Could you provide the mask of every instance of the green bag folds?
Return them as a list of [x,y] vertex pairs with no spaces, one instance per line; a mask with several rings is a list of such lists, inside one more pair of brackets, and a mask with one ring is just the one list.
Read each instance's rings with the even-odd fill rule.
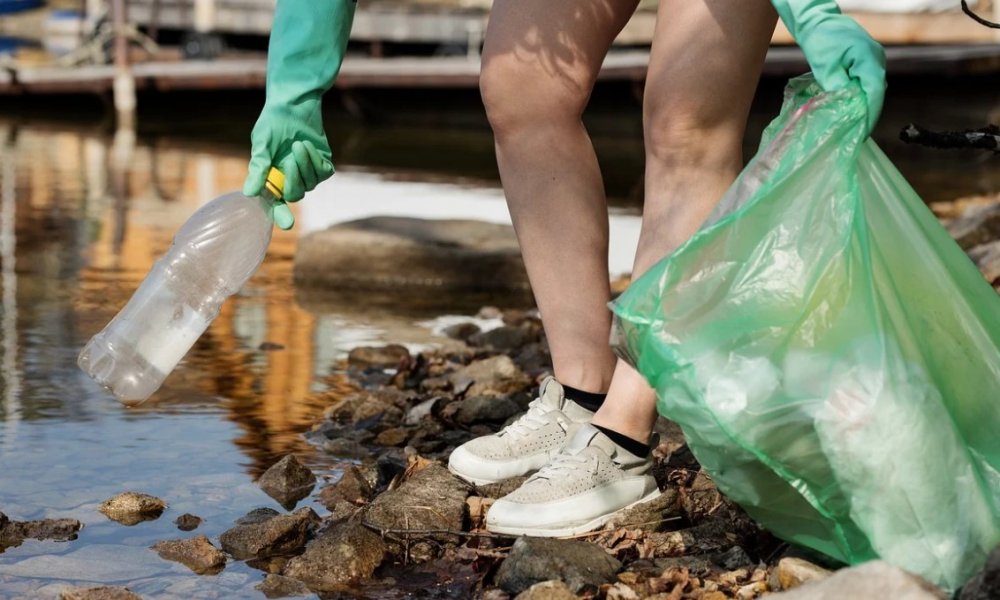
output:
[[954,591],[982,566],[988,553],[1000,543],[1000,298],[873,141],[864,139],[865,104],[859,88],[824,94],[809,77],[791,80],[780,116],[767,128],[759,151],[700,231],[688,242],[633,283],[611,307],[616,315],[616,349],[639,370],[657,392],[660,413],[680,424],[692,450],[719,488],[774,534],[851,564],[879,557]]

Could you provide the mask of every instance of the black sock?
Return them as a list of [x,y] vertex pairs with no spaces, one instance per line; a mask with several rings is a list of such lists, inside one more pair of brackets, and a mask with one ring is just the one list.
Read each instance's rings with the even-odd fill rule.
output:
[[606,394],[593,393],[580,390],[569,386],[563,385],[564,394],[566,398],[572,401],[586,409],[592,412],[596,412],[601,406],[606,398]]
[[629,452],[640,457],[647,457],[651,451],[651,447],[647,444],[639,441],[613,430],[597,425],[593,426],[598,429],[614,442]]

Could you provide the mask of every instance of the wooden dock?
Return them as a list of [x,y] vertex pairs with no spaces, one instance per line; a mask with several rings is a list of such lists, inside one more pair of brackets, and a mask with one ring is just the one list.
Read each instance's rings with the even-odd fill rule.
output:
[[[380,58],[350,55],[345,61],[337,84],[338,88],[473,88],[478,85],[480,61],[465,56]],[[182,90],[259,89],[264,85],[266,62],[262,57],[223,59],[211,61],[168,61],[135,63],[132,68],[138,89],[164,91]],[[952,45],[888,47],[888,71],[892,74],[952,74],[1000,72],[1000,44],[964,44]],[[0,95],[87,93],[110,93],[115,72],[113,65],[73,67],[31,66],[0,69]],[[600,81],[642,82],[645,78],[649,54],[647,50],[615,50],[610,53],[600,73]],[[797,47],[775,46],[769,50],[764,72],[765,76],[788,77],[808,70],[806,63]]]

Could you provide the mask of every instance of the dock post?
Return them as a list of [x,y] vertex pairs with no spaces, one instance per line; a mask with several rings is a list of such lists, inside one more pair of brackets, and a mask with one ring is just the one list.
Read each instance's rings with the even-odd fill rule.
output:
[[113,84],[113,101],[118,120],[118,128],[133,129],[135,124],[136,98],[134,77],[130,69],[128,55],[129,47],[128,34],[126,30],[126,7],[125,0],[112,0],[112,12],[114,32],[114,54],[115,74]]

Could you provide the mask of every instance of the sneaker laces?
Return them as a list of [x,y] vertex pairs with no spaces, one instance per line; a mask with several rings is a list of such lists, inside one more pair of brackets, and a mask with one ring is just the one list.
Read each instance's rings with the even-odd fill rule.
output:
[[[499,432],[499,435],[509,435],[515,439],[527,436],[548,424],[553,420],[547,416],[552,412],[558,412],[558,409],[553,408],[542,403],[540,399],[535,399],[529,405],[528,411],[522,416]],[[561,427],[566,428],[559,418],[555,420]]]
[[542,479],[552,480],[564,475],[570,474],[581,471],[593,471],[597,461],[594,457],[589,456],[582,451],[573,453],[564,451],[559,453],[545,466],[540,469],[535,475],[531,477],[531,480]]

